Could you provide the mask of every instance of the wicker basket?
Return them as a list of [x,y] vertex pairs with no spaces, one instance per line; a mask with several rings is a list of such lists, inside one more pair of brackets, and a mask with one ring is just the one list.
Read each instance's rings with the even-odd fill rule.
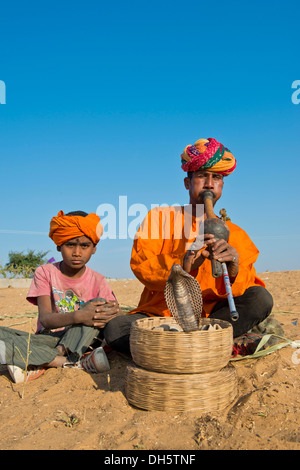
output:
[[233,332],[231,324],[224,321],[208,319],[200,319],[200,326],[208,324],[219,324],[222,329],[206,331],[195,331],[189,332],[175,331],[153,330],[154,327],[166,324],[172,327],[178,326],[175,320],[169,317],[153,317],[145,319],[138,320],[132,325],[130,336],[130,347],[133,360],[139,366],[149,370],[171,374],[173,373],[177,374],[206,373],[220,370],[226,366],[231,357],[233,342]]
[[133,365],[127,366],[127,372],[125,386],[125,391],[128,402],[133,406],[150,411],[170,411],[181,412],[198,410],[204,412],[210,412],[222,410],[233,401],[237,393],[237,378],[234,366],[228,366],[220,371],[202,374],[167,374],[150,371]]

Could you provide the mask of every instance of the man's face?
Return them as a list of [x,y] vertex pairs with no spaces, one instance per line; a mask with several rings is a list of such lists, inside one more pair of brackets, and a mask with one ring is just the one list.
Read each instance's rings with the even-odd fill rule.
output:
[[208,190],[212,191],[215,195],[213,201],[214,205],[221,196],[224,182],[223,181],[223,176],[218,173],[215,173],[211,171],[203,170],[194,171],[191,179],[187,177],[184,179],[185,189],[189,190],[190,200],[190,204],[203,204],[203,192]]
[[88,237],[84,236],[80,236],[69,240],[60,247],[59,246],[57,250],[61,252],[64,263],[69,267],[73,269],[78,270],[84,267],[91,257],[96,251],[96,247],[93,243]]

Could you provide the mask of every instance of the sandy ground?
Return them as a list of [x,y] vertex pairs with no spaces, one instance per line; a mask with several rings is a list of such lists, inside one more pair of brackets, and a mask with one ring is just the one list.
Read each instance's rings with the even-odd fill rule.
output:
[[[297,350],[289,346],[262,358],[234,362],[238,377],[238,394],[225,410],[215,413],[186,412],[182,413],[145,411],[130,406],[125,398],[124,381],[127,365],[131,361],[113,352],[108,355],[111,367],[109,374],[105,373],[90,375],[82,371],[62,369],[51,369],[38,379],[25,386],[13,384],[5,370],[0,371],[0,449],[112,450],[171,450],[232,449],[236,450],[273,449],[300,450],[300,411],[299,406],[300,368],[300,352],[297,357],[299,364],[292,362],[292,355]],[[287,272],[268,272],[260,274],[274,298],[273,316],[282,324],[286,338],[300,341],[300,271]],[[37,310],[25,301],[26,289],[0,289],[0,326],[11,326],[19,329],[35,331]],[[121,305],[136,305],[141,291],[141,286],[137,280],[109,281]]]

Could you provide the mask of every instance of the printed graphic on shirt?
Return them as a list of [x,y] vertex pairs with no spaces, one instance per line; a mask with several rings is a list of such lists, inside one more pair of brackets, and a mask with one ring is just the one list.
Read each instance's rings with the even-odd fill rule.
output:
[[53,294],[55,303],[60,313],[64,313],[73,311],[77,310],[82,303],[84,303],[84,301],[77,296],[71,289],[66,290],[65,292],[57,289],[54,287],[52,287]]

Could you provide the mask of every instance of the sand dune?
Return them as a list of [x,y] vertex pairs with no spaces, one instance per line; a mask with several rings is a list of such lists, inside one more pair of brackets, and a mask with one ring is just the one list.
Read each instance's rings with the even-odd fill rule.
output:
[[[167,412],[150,412],[134,408],[128,404],[124,394],[124,376],[129,360],[113,352],[109,354],[111,369],[108,376],[106,373],[90,375],[85,372],[65,369],[48,371],[40,378],[26,386],[22,399],[23,385],[12,384],[6,371],[0,371],[0,449],[76,449],[105,450],[168,450],[233,449],[300,449],[300,412],[299,407],[300,365],[292,361],[292,355],[296,350],[289,346],[262,358],[234,362],[238,377],[238,397],[222,412],[202,415],[198,412],[173,413]],[[274,298],[273,315],[283,326],[287,338],[300,340],[300,271],[260,273]],[[35,331],[35,308],[25,301],[26,289],[0,288],[0,326],[10,326],[28,331],[29,327]],[[121,305],[136,305],[142,288],[137,280],[110,280],[112,287]]]

